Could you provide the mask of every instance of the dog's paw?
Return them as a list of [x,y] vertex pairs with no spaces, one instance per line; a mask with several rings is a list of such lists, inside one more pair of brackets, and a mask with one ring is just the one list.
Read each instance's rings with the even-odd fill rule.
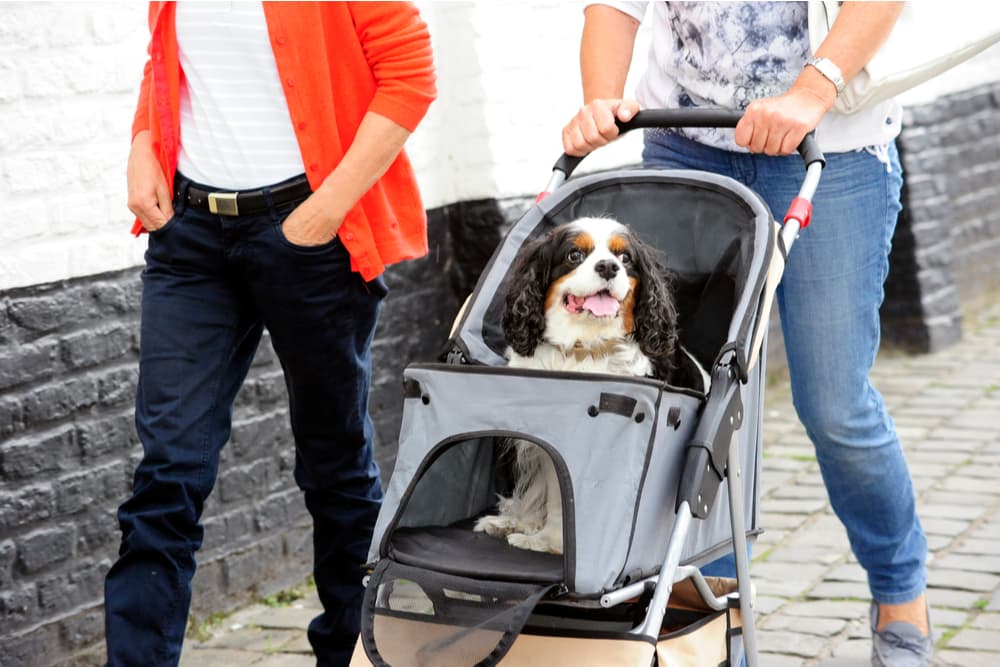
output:
[[562,535],[557,536],[547,531],[530,534],[518,532],[507,534],[507,542],[512,546],[523,549],[550,553],[561,555],[563,552]]
[[482,517],[476,521],[473,530],[476,532],[484,532],[489,535],[496,537],[505,537],[517,529],[516,522],[512,521],[511,518],[501,515],[490,515]]

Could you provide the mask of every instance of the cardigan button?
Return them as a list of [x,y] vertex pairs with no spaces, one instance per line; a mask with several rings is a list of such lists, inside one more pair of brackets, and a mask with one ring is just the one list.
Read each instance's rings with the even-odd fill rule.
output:
[[354,236],[352,232],[346,232],[344,235],[344,239],[348,241],[352,241],[354,238]]

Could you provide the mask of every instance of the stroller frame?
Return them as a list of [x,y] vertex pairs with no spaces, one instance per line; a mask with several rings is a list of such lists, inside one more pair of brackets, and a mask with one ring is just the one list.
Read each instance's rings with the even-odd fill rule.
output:
[[[737,342],[720,351],[710,369],[711,387],[704,402],[694,432],[684,448],[683,465],[676,494],[675,513],[662,561],[650,572],[593,596],[559,600],[559,604],[612,609],[639,599],[646,604],[645,615],[627,633],[656,646],[675,585],[688,581],[708,609],[718,611],[739,607],[743,650],[748,665],[755,667],[757,656],[752,585],[750,580],[742,465],[737,434],[744,422],[743,385],[760,354],[765,337],[767,316],[788,252],[800,230],[809,224],[811,202],[825,162],[810,134],[799,148],[806,165],[806,174],[798,197],[794,200],[774,241],[779,252],[771,258],[764,284],[759,285],[758,303],[753,307],[755,324],[752,331],[741,330],[729,339]],[[718,595],[696,566],[680,564],[695,519],[707,519],[714,505],[724,477],[727,484],[731,544],[736,563],[736,590]],[[640,112],[628,123],[618,123],[620,132],[643,128],[686,127],[734,127],[742,114],[723,110],[657,110]],[[582,159],[564,155],[555,165],[551,180],[539,200],[562,187]],[[380,516],[371,552],[373,564],[388,553],[387,540],[398,519]],[[386,664],[372,644],[371,619],[363,615],[364,652],[374,664]],[[471,350],[460,344],[448,351],[449,362],[489,356],[492,352]],[[494,651],[476,665],[487,665],[502,661],[513,640],[505,638]],[[386,592],[369,585],[365,613],[369,613],[369,600],[385,603]],[[458,330],[470,314],[463,308],[454,330]],[[532,606],[550,591],[541,591],[533,599]],[[409,488],[400,503],[405,503],[413,489]],[[376,569],[375,577],[385,573]],[[421,390],[417,381],[417,396]]]

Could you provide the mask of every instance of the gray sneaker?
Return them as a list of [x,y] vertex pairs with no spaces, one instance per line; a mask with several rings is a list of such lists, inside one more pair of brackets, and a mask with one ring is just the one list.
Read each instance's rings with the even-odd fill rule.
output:
[[[898,621],[889,623],[882,631],[876,631],[878,624],[878,603],[872,602],[870,610],[872,641],[871,663],[873,667],[928,667],[932,664],[933,648],[933,629],[928,636],[924,636],[917,627],[910,623]],[[928,607],[928,622],[930,621]]]

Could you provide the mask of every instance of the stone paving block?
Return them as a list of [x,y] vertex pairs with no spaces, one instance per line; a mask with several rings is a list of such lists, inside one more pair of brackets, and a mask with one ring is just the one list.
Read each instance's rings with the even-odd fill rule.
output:
[[826,547],[809,547],[778,545],[769,550],[767,561],[797,564],[801,563],[831,565],[843,559],[843,554],[832,551]]
[[931,504],[918,501],[918,513],[922,518],[939,518],[971,521],[976,519],[983,515],[987,510],[986,506],[982,506],[967,504],[963,505],[953,504]]
[[856,563],[840,565],[825,574],[825,581],[838,581],[861,582],[867,582],[867,577],[865,571]]
[[951,537],[955,537],[966,531],[971,524],[967,521],[929,517],[927,520],[921,519],[921,523],[925,533],[929,535],[941,535]]
[[974,537],[968,537],[960,540],[954,547],[954,552],[958,554],[963,554],[989,556],[1000,556],[1000,540],[994,539],[982,539]]
[[764,532],[757,536],[755,543],[752,549],[752,554],[760,554],[783,541],[788,533],[782,530],[770,530],[765,528]]
[[996,653],[990,653],[954,650],[950,649],[939,650],[935,652],[935,660],[937,664],[949,667],[996,667],[998,658]]
[[771,631],[760,628],[757,633],[758,650],[807,658],[815,658],[822,654],[826,646],[824,639],[816,636],[797,632],[783,631]]
[[[985,596],[981,593],[977,593],[961,590],[957,590],[951,587],[943,588],[931,586],[926,592],[932,608],[947,608],[966,611],[974,609],[976,604],[983,600]],[[1000,607],[1000,599],[997,600],[998,607]],[[993,610],[987,605],[987,610]]]
[[850,620],[867,616],[869,604],[867,601],[840,601],[818,600],[814,601],[795,602],[790,603],[782,609],[782,613],[794,616],[828,618],[837,618]]
[[963,626],[968,620],[970,611],[964,610],[957,610],[942,608],[936,608],[932,607],[931,612],[932,622],[936,630],[940,628],[955,628]]
[[976,526],[970,534],[970,537],[990,539],[1000,539],[1000,521],[996,521],[996,520],[991,519]]
[[305,632],[301,632],[296,638],[284,645],[281,649],[283,653],[300,653],[312,655],[312,649]]
[[1000,559],[994,558],[985,558],[975,555],[946,554],[935,561],[935,569],[945,569],[1000,574]]
[[315,667],[316,663],[315,657],[296,654],[290,654],[282,653],[266,656],[258,662],[253,663],[254,667]]
[[217,633],[210,639],[200,643],[199,647],[221,649],[225,648],[232,649],[254,651],[268,651],[275,650],[295,638],[299,633],[298,631],[266,628],[261,628],[257,626],[243,626],[230,631]]
[[810,463],[799,459],[783,456],[779,456],[769,452],[764,455],[762,466],[762,471],[765,477],[770,473],[776,474],[780,472],[789,473],[799,473],[807,467]]
[[760,594],[760,588],[755,600],[755,609],[757,614],[761,616],[770,615],[788,603],[787,598],[766,594]]
[[975,505],[981,507],[987,507],[993,503],[993,495],[982,493],[974,493],[934,490],[925,496],[919,499],[920,504],[929,507],[937,505]]
[[790,535],[785,544],[799,546],[820,546],[845,552],[849,550],[849,545],[844,528],[836,518],[831,515],[824,515],[817,520]]
[[770,499],[793,500],[818,500],[824,505],[828,503],[828,497],[825,487],[817,485],[812,485],[794,484],[775,489],[769,496]]
[[[957,457],[955,453],[947,449],[949,443],[943,442],[936,443],[928,442],[923,443],[918,443],[914,451],[907,454],[907,458],[908,462],[925,462],[936,463],[940,465],[942,470],[942,474],[945,474],[963,460]],[[992,497],[989,493],[985,495]]]
[[953,537],[941,535],[925,535],[928,544],[928,548],[932,555],[936,552],[946,549],[951,546],[954,541]]
[[953,429],[949,429],[949,433],[943,433],[944,429],[937,429],[931,438],[912,444],[913,451],[922,453],[933,452],[949,456],[944,457],[942,463],[949,470],[965,462],[984,446],[984,442],[980,440],[972,440],[967,437],[962,437]]
[[795,633],[803,633],[823,637],[831,637],[840,633],[847,627],[847,621],[843,619],[811,618],[805,618],[776,613],[768,617],[765,621],[761,623],[760,627],[769,631],[787,631]]
[[765,561],[753,564],[752,575],[759,590],[766,590],[768,594],[783,597],[794,597],[800,595],[810,588],[822,575],[825,569],[822,565],[801,564],[792,569],[785,563],[774,563]]
[[1000,632],[1000,614],[996,613],[983,613],[976,617],[971,624],[973,628],[997,632]]
[[274,608],[264,607],[246,619],[247,625],[253,625],[263,628],[286,628],[296,630],[301,630],[307,628],[310,622],[316,615],[316,609],[307,608],[303,605],[296,604],[291,606]]
[[761,525],[764,527],[765,531],[773,529],[792,529],[797,528],[803,524],[808,518],[800,514],[787,514],[777,513],[771,510],[768,500],[762,501],[763,509],[761,516]]
[[800,658],[776,653],[765,652],[760,650],[760,646],[758,646],[759,658],[758,664],[768,667],[803,667],[809,663]]
[[999,653],[993,657],[1000,664],[1000,636],[997,632],[977,629],[964,629],[959,631],[948,640],[947,644],[950,649],[954,648],[986,652],[990,651]]
[[835,646],[830,657],[823,659],[819,664],[824,667],[857,667],[870,665],[871,639],[867,636],[863,638],[850,639]]
[[967,591],[992,592],[1000,583],[1000,577],[991,574],[958,570],[948,570],[934,568],[928,572],[928,582],[930,586],[934,587],[963,590]]
[[184,648],[179,663],[179,667],[230,667],[254,664],[262,656],[258,654],[228,649],[193,649]]
[[818,599],[831,599],[835,600],[850,599],[855,599],[866,600],[870,599],[870,592],[867,583],[853,582],[824,582],[815,586],[807,592],[807,597]]

